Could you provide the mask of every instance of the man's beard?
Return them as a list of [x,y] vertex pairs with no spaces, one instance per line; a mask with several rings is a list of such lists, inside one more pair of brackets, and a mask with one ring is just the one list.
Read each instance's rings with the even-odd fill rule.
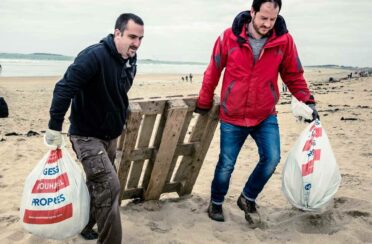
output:
[[138,48],[133,47],[129,47],[127,54],[128,56],[132,58],[133,57],[136,55],[136,52]]
[[255,17],[252,21],[252,25],[254,29],[259,35],[264,36],[268,34],[271,29],[267,29],[265,28],[267,31],[264,33],[260,31],[260,27],[257,25],[256,24],[254,20],[255,20]]

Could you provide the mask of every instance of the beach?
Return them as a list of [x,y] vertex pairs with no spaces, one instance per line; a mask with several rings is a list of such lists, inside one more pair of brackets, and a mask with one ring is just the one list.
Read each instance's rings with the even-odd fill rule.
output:
[[[283,93],[277,107],[281,139],[281,161],[272,177],[257,200],[262,221],[262,225],[252,228],[247,224],[242,211],[237,207],[236,202],[247,179],[258,160],[257,147],[250,137],[243,146],[237,161],[224,206],[226,222],[221,223],[210,220],[206,212],[209,203],[210,187],[219,152],[219,125],[217,128],[191,195],[179,198],[175,193],[162,195],[161,200],[154,202],[135,203],[130,200],[123,201],[120,209],[123,232],[123,243],[297,243],[372,243],[372,177],[371,173],[372,167],[372,77],[344,79],[351,71],[342,69],[313,68],[305,68],[305,76],[317,101],[317,107],[322,125],[327,133],[339,166],[342,178],[340,187],[334,198],[322,212],[312,213],[301,211],[292,207],[281,192],[281,173],[289,151],[306,124],[296,121],[291,111],[289,92]],[[49,240],[27,233],[22,227],[19,215],[19,210],[25,178],[47,151],[43,141],[43,135],[47,127],[53,88],[59,77],[0,77],[0,96],[4,97],[9,107],[9,118],[0,118],[0,229],[0,243],[95,243],[95,241],[85,241],[79,235],[64,241]],[[182,74],[140,74],[136,78],[129,94],[130,99],[198,94],[201,85],[202,75],[195,74],[192,82],[181,81]],[[65,138],[69,123],[66,115],[63,130]],[[67,147],[75,157],[68,142]],[[219,95],[220,87],[214,92]],[[329,82],[331,76],[335,81]]]

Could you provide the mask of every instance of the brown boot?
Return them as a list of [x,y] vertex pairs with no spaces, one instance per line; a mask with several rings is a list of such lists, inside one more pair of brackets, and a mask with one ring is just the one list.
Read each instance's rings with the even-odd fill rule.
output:
[[254,222],[252,219],[251,214],[257,214],[257,211],[256,204],[254,201],[250,201],[243,197],[245,196],[241,195],[240,196],[237,201],[237,204],[239,208],[245,212],[245,218],[249,224],[253,224]]
[[215,204],[211,202],[210,203],[208,209],[208,215],[211,219],[216,221],[223,222],[225,221],[223,213],[222,204],[220,205]]

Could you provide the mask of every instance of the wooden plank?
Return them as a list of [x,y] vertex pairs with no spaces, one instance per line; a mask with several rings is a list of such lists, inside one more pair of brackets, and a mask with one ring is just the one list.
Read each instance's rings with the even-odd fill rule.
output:
[[[194,112],[196,104],[197,97],[189,97],[187,98],[183,98],[183,101],[187,104],[188,108],[188,110],[183,126],[178,144],[182,144],[183,142],[187,132],[190,125],[190,122],[193,117]],[[171,179],[174,172],[179,155],[177,152],[172,160],[172,162],[166,180],[166,182],[170,182]]]
[[182,99],[177,99],[168,101],[169,108],[162,138],[155,160],[154,167],[151,174],[150,180],[144,195],[145,200],[158,200],[161,194],[164,187],[166,178],[170,167],[171,162],[175,152],[181,131],[182,126],[185,119],[188,107]]
[[[156,149],[152,147],[150,148],[140,148],[134,149],[131,153],[129,157],[129,160],[133,161],[137,161],[151,159],[153,154],[155,154]],[[175,153],[175,155],[180,156],[184,156],[184,155],[188,156],[192,155],[195,151],[195,147],[199,146],[199,142],[193,142],[195,143],[178,144]]]
[[158,126],[153,144],[154,150],[151,157],[148,162],[147,165],[143,179],[142,186],[146,189],[149,183],[154,164],[158,150],[161,140],[165,125],[169,108],[169,104],[165,103],[164,111],[161,115],[160,120]]
[[137,149],[133,150],[129,157],[129,160],[133,161],[137,161],[149,159],[151,158],[154,151],[154,148],[140,148],[142,149]]
[[156,100],[152,101],[140,102],[139,103],[142,109],[143,114],[150,115],[162,114],[164,110],[166,102],[166,100]]
[[[130,107],[132,103],[136,103],[140,105],[142,110],[142,113],[146,115],[154,115],[163,113],[165,105],[167,100],[163,99],[164,100],[146,101],[136,101],[139,100],[143,100],[143,98],[132,98],[134,99],[130,99]],[[123,143],[125,139],[126,131],[125,127],[118,141],[118,150],[122,150],[123,146]],[[137,102],[132,102],[135,101]]]
[[128,101],[131,103],[132,101],[136,101],[137,102],[139,100],[144,100],[144,98],[140,97],[136,98],[132,98]]
[[165,193],[174,192],[178,192],[181,187],[182,187],[181,183],[177,182],[175,183],[169,183],[165,184],[165,185],[162,192]]
[[[144,189],[144,188],[140,187],[142,188],[136,188],[125,190],[124,194],[122,199],[128,199],[139,198],[143,199]],[[170,184],[166,184],[163,189],[163,193],[176,192],[183,186],[179,183],[168,183]]]
[[143,188],[131,188],[133,189],[129,189],[125,190],[122,196],[122,200],[128,199],[139,198],[143,199],[143,192],[144,192]]
[[123,145],[125,139],[126,131],[126,126],[124,126],[124,128],[122,132],[120,138],[119,136],[117,150],[122,151]]
[[[182,144],[183,142],[189,126],[189,124],[192,118],[193,114],[192,110],[191,112],[187,112],[185,120],[184,120],[182,128],[179,139],[178,144]],[[173,174],[174,169],[176,165],[179,155],[175,154],[172,160],[168,174],[166,179],[166,183],[170,181]]]
[[119,165],[118,175],[121,186],[121,197],[125,189],[128,175],[130,169],[131,161],[129,158],[130,155],[135,146],[142,118],[142,113],[141,108],[138,103],[131,103],[129,112],[128,117],[126,133],[125,140],[123,144],[122,154]]
[[[156,115],[153,114],[149,115],[145,115],[142,125],[141,133],[140,134],[138,143],[137,148],[141,149],[142,148],[147,148],[149,145],[154,125],[156,119]],[[132,166],[131,173],[129,178],[127,187],[129,188],[133,188],[137,187],[139,182],[142,171],[143,170],[144,160],[133,161]]]
[[195,109],[196,105],[197,97],[185,97],[187,98],[183,98],[184,102],[188,105],[189,109],[188,107],[188,111],[192,111],[192,113]]
[[[176,174],[175,172],[174,180],[172,181],[177,182],[181,182],[185,180],[185,173],[191,171],[188,169],[192,166],[193,156],[194,155],[187,155],[189,156],[184,156],[178,168]],[[195,151],[197,150],[196,148]],[[194,153],[195,155],[195,152]]]
[[[190,136],[189,141],[191,143],[200,142],[200,141],[202,137],[210,116],[211,116],[212,111],[209,111],[207,114],[203,115],[198,115],[198,118]],[[175,182],[179,182],[184,180],[184,176],[185,172],[189,172],[191,170],[189,169],[192,165],[193,157],[192,155],[188,156],[184,156],[175,175],[174,180]],[[220,102],[218,101],[214,101],[218,103]]]
[[[191,163],[184,165],[188,167],[178,167],[184,172],[179,172],[177,181],[178,180],[182,181],[183,185],[178,193],[181,196],[191,193],[204,160],[212,139],[213,139],[214,133],[218,123],[219,103],[219,98],[215,97],[213,106],[211,110],[205,117],[208,117],[208,120],[202,133],[195,132],[195,136],[199,137],[199,134],[203,134],[200,138],[200,143],[192,159]],[[191,140],[195,140],[195,138],[191,138]]]

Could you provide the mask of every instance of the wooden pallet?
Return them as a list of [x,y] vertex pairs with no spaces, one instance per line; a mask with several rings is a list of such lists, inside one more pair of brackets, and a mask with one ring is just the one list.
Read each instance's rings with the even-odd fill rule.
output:
[[215,97],[212,109],[204,116],[193,113],[197,97],[193,94],[187,97],[177,96],[147,100],[136,99],[130,101],[127,125],[118,141],[118,174],[121,185],[121,199],[140,198],[146,200],[159,200],[161,193],[176,192],[181,196],[191,193],[214,134],[218,122],[219,98]]

